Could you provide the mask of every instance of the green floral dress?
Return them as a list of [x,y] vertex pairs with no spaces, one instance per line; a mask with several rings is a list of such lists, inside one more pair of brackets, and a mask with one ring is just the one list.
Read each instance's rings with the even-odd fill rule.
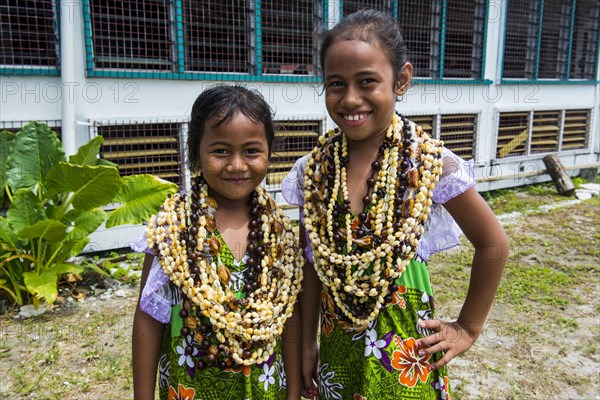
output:
[[418,327],[419,323],[425,320],[432,319],[434,314],[433,297],[427,266],[421,262],[413,260],[397,282],[399,288],[393,295],[393,302],[382,309],[377,318],[362,332],[344,330],[334,316],[334,305],[329,293],[325,290],[321,296],[321,321],[319,383],[319,399],[332,400],[435,399],[449,399],[449,382],[446,368],[433,371],[428,370],[429,365],[441,357],[440,353],[427,356],[419,356],[415,344],[418,339],[430,334],[428,330]]
[[[248,366],[241,366],[235,369],[231,367],[222,370],[214,366],[201,370],[196,369],[194,356],[200,355],[195,340],[191,335],[184,337],[180,334],[180,330],[183,325],[183,321],[179,314],[182,303],[182,295],[178,288],[169,282],[170,291],[172,299],[171,315],[170,322],[165,325],[159,361],[159,387],[160,399],[213,400],[241,400],[246,399],[273,400],[285,398],[286,381],[281,354],[281,344],[279,343],[270,359],[263,364]],[[231,271],[231,290],[243,288],[243,273],[247,256],[237,263],[221,236],[217,235],[222,244],[220,257],[223,262]],[[185,347],[194,343],[194,352],[190,355],[185,355]],[[211,344],[218,344],[213,335],[210,339]]]

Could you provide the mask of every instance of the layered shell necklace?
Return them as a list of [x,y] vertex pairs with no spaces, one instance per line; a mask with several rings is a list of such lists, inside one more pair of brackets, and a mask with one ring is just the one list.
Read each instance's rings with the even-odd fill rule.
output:
[[282,333],[284,323],[291,314],[300,288],[303,259],[289,221],[264,189],[260,187],[250,194],[250,216],[244,284],[240,291],[232,290],[230,269],[221,261],[221,246],[216,227],[215,212],[218,207],[217,202],[208,195],[208,187],[202,176],[194,177],[191,193],[174,195],[166,200],[158,214],[149,221],[147,235],[150,248],[154,250],[162,269],[182,292],[184,298],[180,316],[185,321],[180,332],[183,337],[194,337],[185,349],[185,355],[198,355],[194,365],[200,369],[212,364],[225,369],[232,366],[258,364],[266,361],[271,356]]
[[392,293],[398,289],[398,279],[414,255],[424,230],[423,224],[428,217],[432,203],[432,193],[442,171],[442,143],[429,137],[420,127],[412,124],[402,116],[394,115],[379,151],[379,158],[371,164],[373,173],[367,181],[368,193],[363,197],[364,211],[354,218],[351,212],[347,183],[346,166],[349,161],[347,136],[337,128],[320,137],[308,160],[304,177],[304,204],[305,224],[314,255],[315,268],[319,277],[332,296],[340,325],[348,329],[363,330],[378,314],[381,308],[392,300]]

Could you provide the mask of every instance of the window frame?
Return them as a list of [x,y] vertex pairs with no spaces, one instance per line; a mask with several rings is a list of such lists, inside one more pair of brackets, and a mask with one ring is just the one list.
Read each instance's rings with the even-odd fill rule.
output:
[[596,64],[594,72],[594,78],[589,79],[577,78],[571,78],[571,72],[573,39],[575,28],[575,21],[577,0],[571,0],[571,7],[572,11],[570,16],[568,49],[566,55],[567,59],[566,72],[563,78],[540,78],[540,57],[543,27],[544,4],[544,0],[535,0],[539,2],[539,9],[537,17],[538,25],[536,28],[538,32],[537,43],[535,49],[534,66],[534,78],[505,78],[505,64],[506,38],[508,23],[508,3],[504,10],[504,22],[502,40],[502,48],[500,74],[500,84],[530,84],[559,85],[563,84],[574,85],[587,85],[600,83],[597,77],[600,66],[598,61],[598,57],[600,53],[600,14],[597,23],[598,40],[597,43]]
[[60,23],[60,2],[56,0],[52,0],[53,20],[52,26],[54,39],[54,43],[56,50],[56,56],[55,65],[51,66],[46,66],[26,64],[0,64],[0,76],[60,76],[61,72],[60,32],[61,28]]
[[[315,75],[264,74],[260,66],[262,57],[261,38],[261,0],[254,0],[254,9],[253,22],[255,29],[249,33],[251,43],[255,44],[255,49],[251,49],[253,57],[257,64],[252,73],[205,72],[199,72],[186,70],[185,46],[184,10],[183,0],[172,0],[171,12],[172,16],[172,31],[174,62],[174,67],[172,71],[105,68],[97,68],[94,63],[94,52],[92,34],[90,0],[82,0],[82,5],[85,57],[85,66],[86,76],[92,78],[112,78],[186,80],[217,81],[271,82],[310,83],[321,83],[321,78],[315,71]],[[318,22],[323,30],[327,28],[323,25],[328,21],[329,0],[314,0],[320,3],[321,20]]]

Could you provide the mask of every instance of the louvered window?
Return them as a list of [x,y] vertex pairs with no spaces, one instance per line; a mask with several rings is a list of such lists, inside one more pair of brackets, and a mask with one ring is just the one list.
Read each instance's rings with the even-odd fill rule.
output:
[[591,0],[564,1],[558,0],[538,0],[529,2],[509,1],[507,5],[503,69],[503,78],[532,80],[543,79],[565,80],[572,79],[595,79],[598,49],[598,30],[600,2]]
[[180,145],[178,140],[181,124],[173,122],[159,123],[141,123],[134,122],[126,124],[97,124],[97,133],[105,138],[101,150],[101,157],[118,165],[121,175],[141,174],[143,173],[152,174],[180,185],[182,184],[182,161]]
[[587,145],[587,141],[590,117],[590,110],[566,110],[564,118],[564,128],[562,136],[561,147],[562,150],[567,150],[584,149]]
[[93,44],[93,60],[95,68],[138,69],[168,71],[173,70],[174,64],[173,44],[171,32],[173,25],[171,17],[172,1],[160,0],[134,0],[125,2],[114,0],[90,1],[91,15],[91,24]]
[[474,158],[474,146],[477,129],[477,114],[449,114],[441,116],[440,134],[439,138],[444,142],[444,146],[462,158],[468,160]]
[[531,133],[530,153],[543,153],[554,152],[558,150],[558,136],[560,128],[560,116],[561,112],[557,111],[546,111],[542,112],[534,112]]
[[251,24],[252,16],[246,6],[246,1],[242,0],[224,1],[214,1],[185,0],[183,9],[186,52],[186,71],[251,73],[250,33],[255,29]]
[[44,0],[8,0],[0,2],[0,69],[7,71],[12,74],[30,73],[34,71],[42,74],[51,70],[56,71],[59,66],[59,49],[57,16],[56,9],[57,5],[54,1]]
[[457,155],[466,160],[474,158],[474,154],[475,141],[477,130],[477,114],[442,114],[440,115],[423,115],[407,116],[407,118],[423,128],[424,131],[432,137],[443,141],[445,147],[453,152]]
[[315,65],[316,46],[314,44],[313,36],[319,21],[313,0],[298,0],[291,2],[287,0],[265,0],[261,2],[262,28],[262,69],[265,74],[313,74],[313,65]]
[[501,159],[506,157],[559,152],[586,148],[588,140],[590,110],[548,110],[500,113],[499,120],[497,142],[497,158]]
[[297,159],[311,152],[317,142],[317,138],[322,132],[322,121],[316,120],[289,120],[287,121],[275,121],[275,139],[267,176],[267,184],[280,184],[283,179],[288,173]]
[[409,57],[414,67],[414,76],[420,78],[440,79],[444,78],[467,79],[481,79],[484,42],[484,28],[486,15],[485,0],[460,1],[456,0],[408,0],[403,2],[385,1],[343,1],[342,5],[344,16],[366,7],[375,9],[389,13],[397,19],[409,53]]

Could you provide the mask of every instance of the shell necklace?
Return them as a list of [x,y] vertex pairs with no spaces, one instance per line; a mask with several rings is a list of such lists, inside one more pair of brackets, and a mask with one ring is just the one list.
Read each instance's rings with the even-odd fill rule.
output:
[[301,283],[303,259],[289,221],[264,189],[259,186],[250,196],[250,216],[244,288],[238,292],[231,291],[231,273],[220,257],[221,243],[216,233],[215,211],[218,207],[216,201],[208,195],[208,186],[201,176],[194,178],[191,193],[176,195],[167,199],[158,214],[150,220],[147,229],[148,243],[155,253],[163,270],[185,296],[180,316],[184,319],[184,327],[180,329],[182,336],[196,339],[189,341],[189,355],[203,354],[195,365],[205,366],[214,363],[224,369],[233,363],[247,365],[265,362],[273,352],[286,320],[291,315]]
[[394,115],[383,143],[379,149],[380,159],[372,163],[373,174],[367,181],[368,193],[363,199],[365,210],[354,219],[350,210],[346,171],[346,165],[349,160],[347,138],[341,130],[335,129],[322,136],[307,161],[304,179],[304,221],[314,255],[315,268],[319,277],[332,295],[337,316],[343,326],[357,330],[364,329],[378,314],[381,308],[392,300],[392,294],[397,288],[397,280],[413,257],[424,230],[423,225],[429,214],[432,203],[431,197],[442,170],[442,142],[432,139],[418,126],[412,124],[402,116]]

